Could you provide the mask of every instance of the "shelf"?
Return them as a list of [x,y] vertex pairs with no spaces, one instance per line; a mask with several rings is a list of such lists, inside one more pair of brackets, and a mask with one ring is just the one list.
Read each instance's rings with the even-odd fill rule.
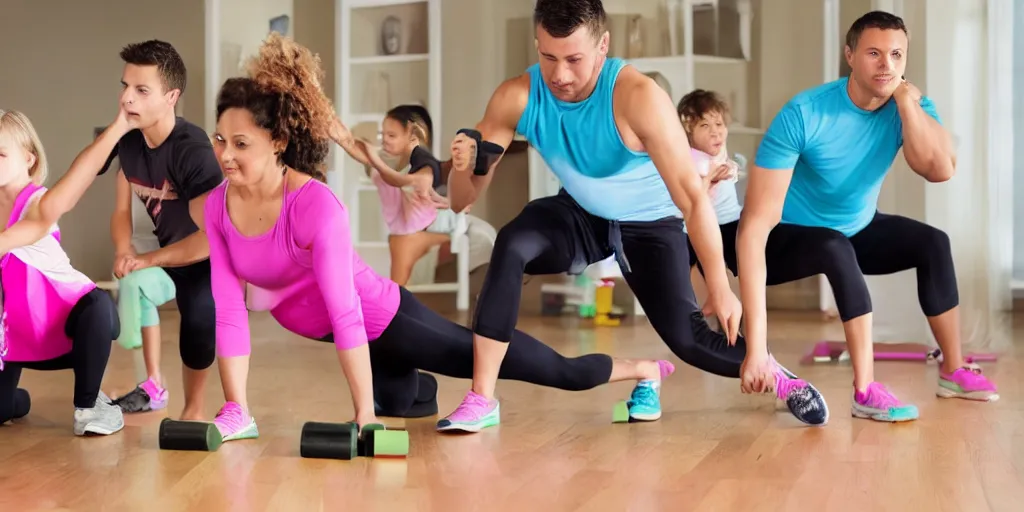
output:
[[[641,58],[626,59],[626,62],[639,68],[655,70],[662,69],[668,66],[681,66],[685,65],[688,57],[684,55],[675,55],[673,56],[641,57]],[[692,55],[694,64],[746,64],[748,61],[738,58],[734,58],[705,55]]]
[[749,62],[745,59],[739,58],[724,57],[708,55],[694,55],[694,60],[696,64],[745,64]]
[[764,135],[764,130],[757,128],[739,125],[729,125],[729,134],[731,135],[735,134],[740,135]]
[[376,123],[379,127],[386,116],[386,113],[362,113],[358,114],[350,114],[345,121],[346,125],[353,126],[364,123]]
[[427,3],[427,0],[349,0],[348,3],[351,8],[371,8],[409,4]]
[[429,60],[429,54],[399,54],[395,55],[374,56],[362,57],[354,57],[348,60],[351,65],[390,64],[395,63],[420,62],[425,62]]

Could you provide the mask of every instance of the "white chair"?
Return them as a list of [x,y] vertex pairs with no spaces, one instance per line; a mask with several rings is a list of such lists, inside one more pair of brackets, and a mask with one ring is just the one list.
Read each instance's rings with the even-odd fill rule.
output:
[[469,225],[465,214],[458,214],[456,228],[451,235],[451,252],[456,255],[456,269],[457,277],[455,282],[443,283],[433,283],[413,284],[406,286],[409,291],[415,293],[456,293],[456,306],[458,311],[467,311],[469,307],[469,283],[470,263],[469,259],[470,245],[468,230]]

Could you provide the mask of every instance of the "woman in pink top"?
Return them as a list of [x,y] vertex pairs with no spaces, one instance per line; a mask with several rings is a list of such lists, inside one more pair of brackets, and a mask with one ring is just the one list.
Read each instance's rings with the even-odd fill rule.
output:
[[[0,318],[0,423],[27,415],[30,408],[30,393],[18,387],[22,369],[47,370],[73,369],[75,375],[73,429],[76,435],[94,434],[108,435],[123,429],[123,414],[100,390],[112,343],[119,334],[119,322],[112,300],[82,273],[74,269],[60,244],[60,234],[56,225],[51,225],[48,234],[30,244],[16,247],[0,256],[0,286],[2,290]],[[41,185],[47,173],[45,154],[37,133],[28,118],[20,112],[0,110],[0,218],[5,219],[4,229],[22,219],[40,219],[39,200],[46,190]]]
[[[213,292],[216,304],[218,360],[226,402],[214,420],[225,441],[259,436],[256,424],[248,412],[246,392],[250,349],[250,334],[243,282],[258,288],[275,319],[286,329],[307,338],[333,342],[354,402],[355,421],[361,426],[377,422],[377,415],[412,417],[436,414],[436,380],[419,369],[469,379],[473,371],[472,332],[426,309],[411,293],[373,272],[354,251],[346,208],[323,182],[322,168],[332,139],[354,155],[360,151],[348,131],[334,116],[331,104],[319,88],[322,74],[312,53],[288,39],[276,34],[270,36],[249,68],[250,78],[231,78],[224,84],[217,99],[217,127],[213,143],[227,180],[207,197],[204,220],[210,246]],[[538,341],[517,330],[499,377],[579,391],[617,380],[659,380],[674,369],[667,361],[624,361],[598,353],[567,359]]]

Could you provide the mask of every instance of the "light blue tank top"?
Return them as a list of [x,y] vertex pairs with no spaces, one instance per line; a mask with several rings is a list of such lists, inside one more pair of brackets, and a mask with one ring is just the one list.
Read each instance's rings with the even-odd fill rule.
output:
[[609,220],[622,221],[652,221],[672,216],[681,218],[681,213],[673,202],[665,184],[647,153],[634,151],[625,146],[616,126],[613,111],[613,92],[618,74],[625,64],[621,59],[607,58],[601,70],[596,87],[591,96],[580,102],[565,102],[555,98],[542,78],[538,63],[528,68],[531,83],[529,101],[515,129],[536,149],[559,180],[563,188],[580,206],[593,215]]

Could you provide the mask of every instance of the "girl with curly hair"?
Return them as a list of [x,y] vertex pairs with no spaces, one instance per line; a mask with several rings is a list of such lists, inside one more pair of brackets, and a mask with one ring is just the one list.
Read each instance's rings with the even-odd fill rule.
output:
[[[259,436],[256,424],[249,412],[246,390],[251,346],[243,283],[255,288],[269,300],[271,314],[286,329],[301,336],[334,344],[354,402],[355,421],[361,428],[378,422],[377,416],[419,417],[437,414],[436,379],[420,370],[466,379],[473,377],[472,331],[432,312],[401,286],[378,275],[358,257],[351,239],[347,209],[323,182],[322,166],[331,139],[359,160],[368,156],[338,119],[320,88],[318,59],[303,47],[277,34],[270,36],[249,66],[249,77],[228,79],[218,95],[215,149],[227,179],[210,194],[205,209],[205,229],[209,239],[217,324],[217,345],[220,373],[227,403],[214,421],[225,441]],[[518,330],[499,377],[570,390],[586,390],[612,380],[659,380],[674,369],[667,361],[625,361],[597,353],[568,359]]]

